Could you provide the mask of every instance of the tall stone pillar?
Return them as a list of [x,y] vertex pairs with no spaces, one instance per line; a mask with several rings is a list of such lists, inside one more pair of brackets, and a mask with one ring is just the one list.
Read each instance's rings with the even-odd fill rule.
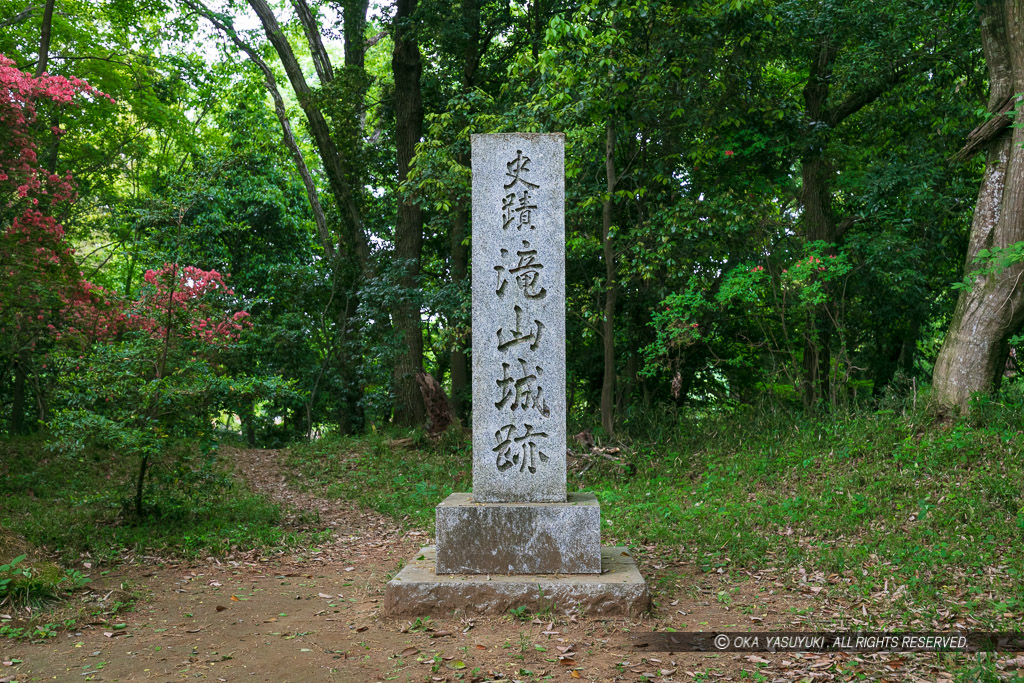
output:
[[390,614],[418,614],[456,610],[487,612],[522,606],[543,607],[546,599],[565,609],[583,605],[591,613],[634,613],[647,608],[646,586],[626,549],[600,546],[600,508],[594,494],[566,491],[564,134],[512,134],[474,135],[472,139],[472,249],[473,493],[454,493],[436,507],[436,547],[427,547],[389,584],[384,608]]

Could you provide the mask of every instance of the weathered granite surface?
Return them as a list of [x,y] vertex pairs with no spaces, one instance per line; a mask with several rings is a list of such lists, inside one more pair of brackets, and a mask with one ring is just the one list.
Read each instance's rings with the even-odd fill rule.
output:
[[473,454],[473,494],[455,493],[437,507],[437,547],[424,548],[387,586],[384,609],[389,616],[502,612],[512,608],[578,610],[593,614],[639,614],[648,608],[647,586],[625,548],[600,547],[600,510],[594,495],[566,493],[564,138],[563,134],[502,134],[472,136]]
[[546,574],[550,573],[599,574],[601,570],[600,535],[600,508],[595,495],[588,493],[573,492],[568,494],[566,503],[478,503],[470,493],[453,493],[436,508],[437,574],[469,573],[484,574]]
[[395,616],[503,613],[508,610],[525,606],[531,611],[539,611],[553,606],[560,613],[576,611],[588,614],[619,615],[636,615],[645,611],[650,603],[647,587],[632,558],[624,547],[602,547],[602,574],[592,575],[437,575],[434,570],[435,548],[426,547],[388,583],[383,608],[385,616]]
[[472,135],[472,207],[473,493],[480,502],[558,502],[566,500],[566,474],[564,196],[564,134],[518,134]]

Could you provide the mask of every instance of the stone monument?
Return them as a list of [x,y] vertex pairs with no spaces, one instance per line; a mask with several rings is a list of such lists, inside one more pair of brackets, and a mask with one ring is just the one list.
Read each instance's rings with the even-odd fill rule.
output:
[[600,547],[600,508],[594,494],[566,491],[564,134],[497,134],[472,136],[472,283],[473,493],[454,493],[436,507],[436,547],[425,547],[388,585],[384,612],[396,615],[450,611],[489,612],[524,606],[538,610],[553,603],[563,609],[579,607],[593,613],[636,613],[646,609],[649,594],[626,549]]

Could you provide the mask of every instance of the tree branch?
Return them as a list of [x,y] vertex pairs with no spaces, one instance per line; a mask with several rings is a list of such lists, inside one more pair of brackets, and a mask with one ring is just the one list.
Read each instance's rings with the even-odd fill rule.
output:
[[373,267],[370,261],[371,250],[364,228],[361,214],[353,189],[347,181],[346,165],[337,146],[331,136],[328,122],[314,101],[313,93],[306,80],[291,45],[266,0],[248,0],[249,4],[259,17],[269,40],[277,52],[301,107],[306,115],[308,126],[324,166],[325,171],[341,212],[344,217],[346,243],[355,253],[362,268],[367,271]]
[[332,261],[334,254],[333,241],[327,226],[324,212],[320,202],[317,189],[292,130],[283,98],[277,86],[275,75],[272,70],[253,47],[239,37],[236,31],[218,18],[206,7],[195,0],[184,0],[185,3],[203,16],[216,28],[229,38],[236,47],[248,56],[264,75],[265,84],[274,101],[275,111],[282,129],[284,141],[291,155],[304,184],[317,228],[318,235],[326,257]]
[[371,48],[377,44],[383,39],[389,35],[388,31],[382,30],[370,38],[366,40],[365,47],[367,50]]
[[1003,132],[1013,121],[1011,113],[1015,111],[1015,105],[1023,99],[1020,95],[1015,94],[1008,96],[1001,102],[996,107],[992,117],[972,130],[968,135],[963,147],[949,159],[953,162],[964,162],[968,160],[980,151]]
[[322,43],[317,22],[305,0],[291,0],[307,39],[314,65],[322,86],[332,81],[334,77],[333,68],[328,54]]
[[35,6],[30,5],[11,18],[0,22],[0,28],[4,28],[15,25],[24,21],[30,17],[35,12]]
[[908,60],[890,72],[886,77],[870,86],[856,92],[847,97],[841,104],[827,112],[824,118],[829,127],[834,128],[844,120],[875,100],[908,76],[910,72]]

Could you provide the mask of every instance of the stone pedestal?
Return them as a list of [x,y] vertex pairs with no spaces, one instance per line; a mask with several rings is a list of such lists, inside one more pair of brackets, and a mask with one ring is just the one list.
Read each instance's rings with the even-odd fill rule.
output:
[[586,615],[639,615],[647,609],[649,600],[647,587],[632,558],[624,547],[602,547],[601,552],[602,574],[565,575],[541,574],[524,575],[438,574],[435,570],[435,547],[425,547],[388,583],[383,609],[386,616],[408,616],[466,614],[498,614],[523,607],[532,612],[553,609],[560,613],[574,611]]
[[519,503],[503,504],[474,502],[472,494],[455,492],[436,508],[437,574],[601,574],[600,535],[600,511],[596,496],[588,493],[569,493],[565,503]]

